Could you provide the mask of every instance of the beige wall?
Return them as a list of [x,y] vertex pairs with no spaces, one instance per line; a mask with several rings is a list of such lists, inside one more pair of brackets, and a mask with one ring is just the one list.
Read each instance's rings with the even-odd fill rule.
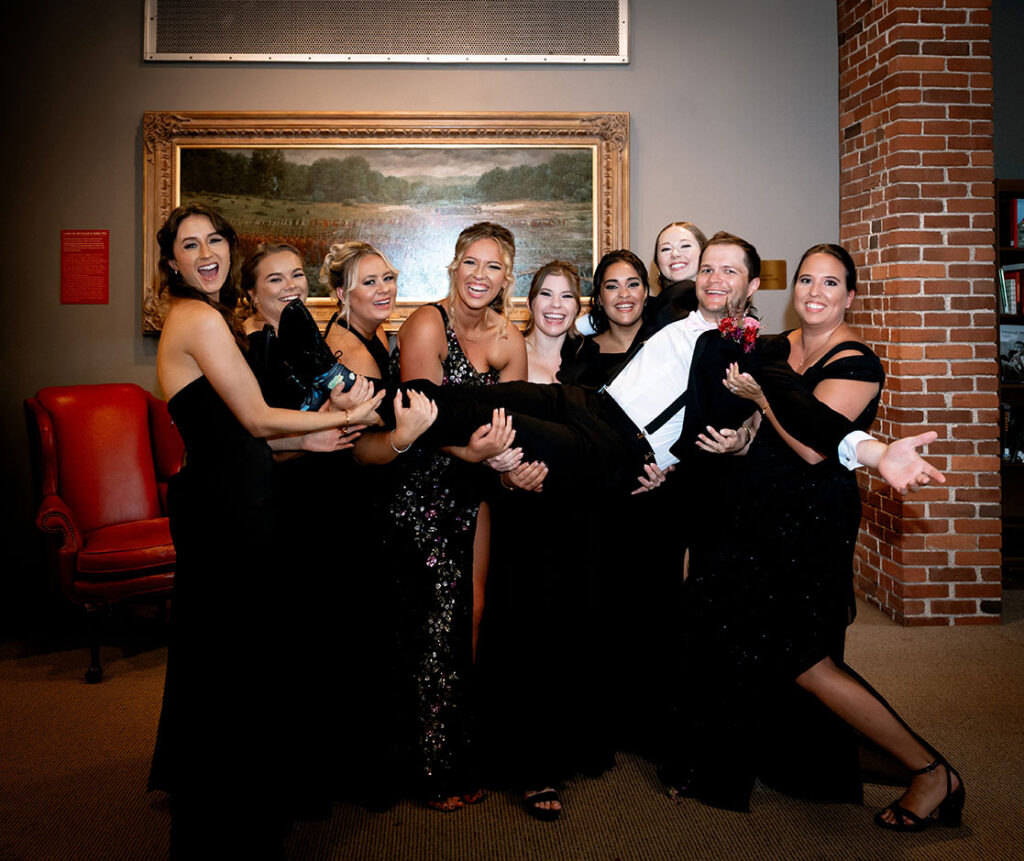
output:
[[[0,438],[5,488],[3,519],[9,550],[24,546],[31,506],[21,401],[42,385],[130,380],[155,391],[155,341],[139,336],[141,264],[140,118],[143,110],[626,110],[632,114],[631,185],[632,248],[648,260],[657,228],[673,219],[693,220],[709,233],[724,227],[751,239],[766,258],[786,258],[790,269],[808,244],[836,239],[838,226],[837,60],[835,7],[820,0],[720,0],[716,3],[632,0],[631,64],[612,67],[311,65],[147,64],[141,60],[143,4],[137,0],[88,3],[54,0],[21,5],[5,26],[5,135],[3,236],[8,239],[2,291],[6,306],[0,350]],[[59,305],[59,230],[67,228],[104,228],[110,231],[110,304],[103,306]],[[788,291],[760,300],[771,330],[782,324]]]

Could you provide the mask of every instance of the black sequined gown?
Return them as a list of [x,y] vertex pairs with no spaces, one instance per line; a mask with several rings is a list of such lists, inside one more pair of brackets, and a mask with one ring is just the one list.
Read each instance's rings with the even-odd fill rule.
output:
[[[417,791],[427,799],[441,799],[479,789],[470,748],[473,714],[472,678],[473,548],[476,520],[482,493],[476,486],[475,467],[432,449],[415,447],[400,458],[402,472],[389,507],[391,524],[387,550],[394,564],[398,598],[398,667],[405,693],[399,718],[408,721],[403,734],[408,741],[410,762]],[[442,306],[436,305],[445,323],[448,353],[443,365],[442,386],[482,386],[498,382],[498,371],[479,372],[466,357]],[[397,350],[392,361],[398,363]]]
[[[747,456],[726,487],[711,487],[707,493],[714,502],[691,546],[690,575],[684,586],[683,616],[686,718],[679,742],[680,762],[696,771],[691,790],[706,802],[734,809],[747,809],[755,775],[792,794],[824,799],[859,800],[862,786],[853,731],[794,683],[797,676],[827,656],[842,666],[845,631],[855,612],[851,565],[862,512],[855,473],[840,466],[834,454],[815,466],[804,462],[764,420]],[[800,377],[788,369],[789,340],[783,335],[767,341],[762,358],[776,371],[793,374],[810,393],[822,379],[842,379],[881,383],[885,378],[878,358],[865,346],[852,341],[838,344]],[[865,431],[875,419],[877,395],[853,424]],[[861,354],[830,361],[839,351],[856,350]]]

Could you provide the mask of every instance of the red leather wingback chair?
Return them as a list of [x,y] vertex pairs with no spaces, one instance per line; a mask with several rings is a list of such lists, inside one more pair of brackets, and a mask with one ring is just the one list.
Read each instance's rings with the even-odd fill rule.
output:
[[166,514],[166,480],[181,467],[184,445],[167,412],[166,405],[135,384],[103,384],[44,388],[26,402],[26,412],[40,503],[35,524],[51,538],[47,548],[54,585],[61,595],[86,608],[89,619],[91,662],[85,678],[92,683],[100,680],[98,615],[113,603],[132,596],[169,594],[172,587],[175,555]]

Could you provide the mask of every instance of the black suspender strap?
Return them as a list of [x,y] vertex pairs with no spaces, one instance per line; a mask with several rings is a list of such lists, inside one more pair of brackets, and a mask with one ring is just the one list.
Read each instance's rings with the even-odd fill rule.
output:
[[685,390],[657,416],[644,427],[644,435],[650,435],[656,432],[680,410],[687,405],[689,390]]

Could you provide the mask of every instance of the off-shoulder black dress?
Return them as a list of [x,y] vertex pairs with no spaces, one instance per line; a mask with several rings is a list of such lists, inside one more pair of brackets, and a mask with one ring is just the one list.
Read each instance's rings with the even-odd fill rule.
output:
[[[691,546],[690,574],[684,588],[683,615],[686,699],[690,706],[678,743],[692,793],[710,803],[734,809],[747,809],[755,775],[793,794],[826,799],[859,800],[862,788],[853,732],[795,684],[796,677],[827,656],[842,665],[845,631],[855,613],[852,560],[862,514],[855,473],[841,466],[833,451],[820,463],[810,465],[790,448],[768,421],[763,421],[740,471],[732,471],[729,486],[709,488],[716,502]],[[810,394],[823,379],[847,379],[881,384],[885,378],[879,359],[861,342],[840,342],[801,376],[788,368],[789,340],[783,335],[766,341],[761,358],[772,374],[792,374],[791,384]],[[877,394],[853,424],[865,431],[874,421],[879,399]],[[834,359],[837,354],[853,349],[858,355]]]

